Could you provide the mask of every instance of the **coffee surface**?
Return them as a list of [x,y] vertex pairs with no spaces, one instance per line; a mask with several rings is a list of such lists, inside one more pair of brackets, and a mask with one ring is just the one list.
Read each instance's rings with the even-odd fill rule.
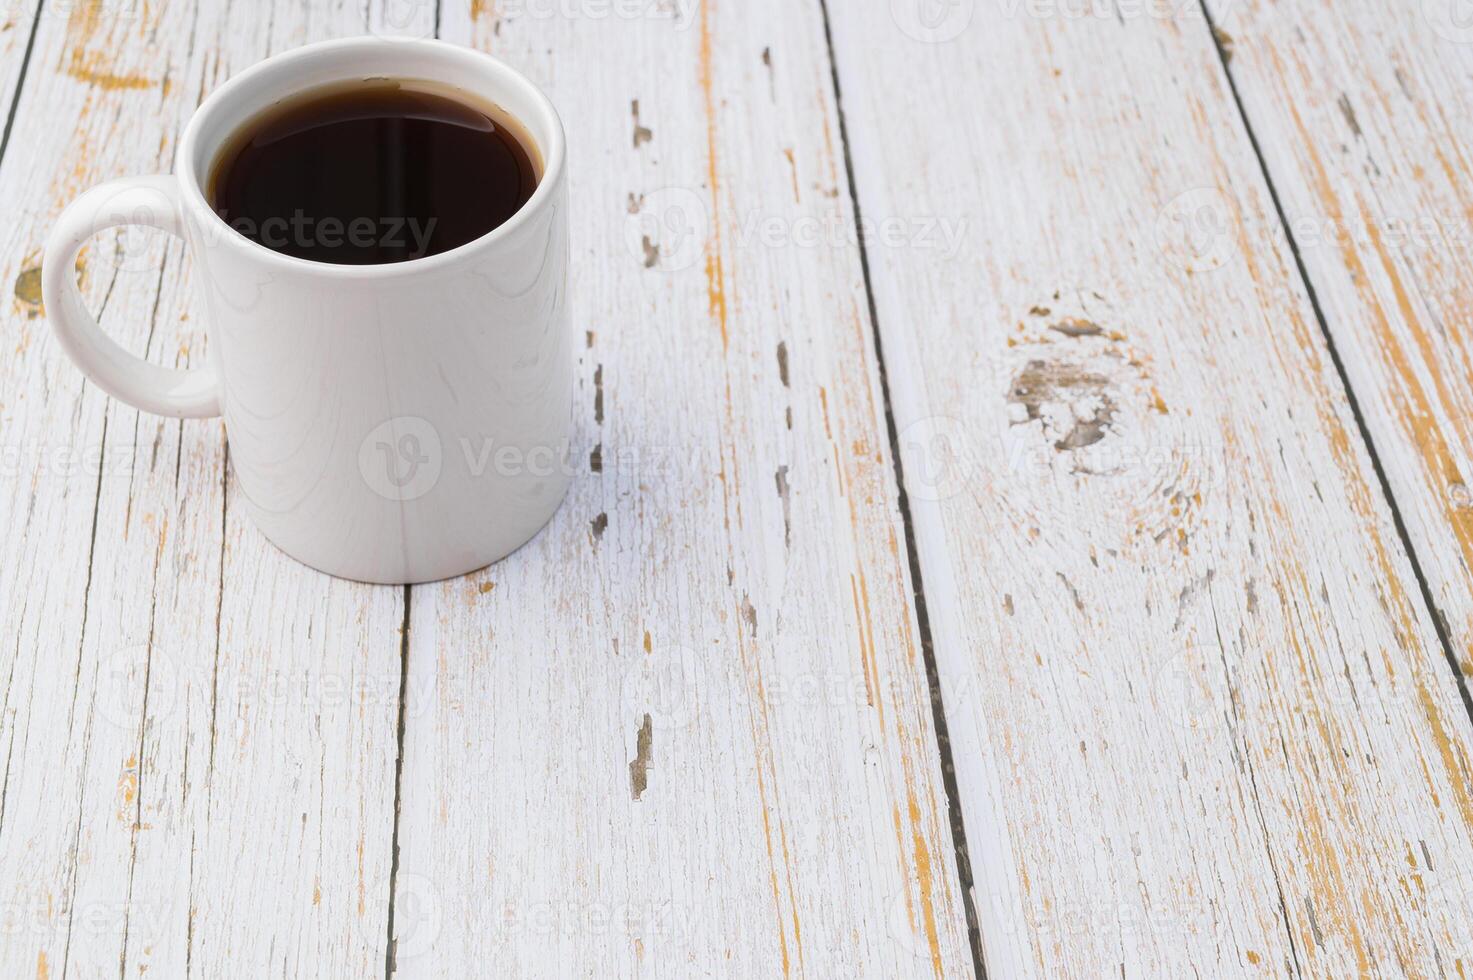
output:
[[527,202],[538,184],[540,165],[535,147],[518,123],[491,107],[480,107],[410,81],[376,80],[305,93],[250,120],[219,153],[208,182],[208,197],[217,214],[241,234],[277,252],[318,262],[355,265],[399,262],[441,253],[479,238],[508,220]]

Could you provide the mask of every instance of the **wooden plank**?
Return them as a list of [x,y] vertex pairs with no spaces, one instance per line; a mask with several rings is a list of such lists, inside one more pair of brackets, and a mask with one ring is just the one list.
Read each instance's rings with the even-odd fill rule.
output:
[[[0,750],[6,754],[0,808],[0,905],[7,917],[0,967],[3,975],[187,974],[363,974],[384,968],[403,592],[337,583],[282,558],[248,523],[227,470],[221,425],[157,419],[110,400],[83,379],[48,336],[37,307],[20,296],[6,309],[7,343],[0,355],[7,448],[19,447],[15,480],[6,481],[0,574],[8,645],[1,655]],[[6,223],[0,273],[8,283],[30,275],[51,219],[83,188],[110,177],[170,170],[175,141],[198,100],[223,79],[273,51],[365,29],[362,5],[312,9],[291,3],[217,5],[162,1],[148,4],[72,4],[69,15],[44,16],[0,180],[0,198],[23,203],[24,219]],[[84,291],[109,333],[166,365],[201,364],[206,348],[203,310],[194,304],[182,245],[161,236],[125,233],[100,239],[85,255]]]
[[[954,256],[907,239],[870,242],[870,267],[973,863],[989,975],[1455,975],[1469,968],[1466,883],[1473,866],[1468,719],[1298,275],[1204,20],[1196,5],[1124,4],[1095,17],[1087,5],[962,4],[924,21],[912,4],[832,4],[834,41],[862,216],[874,226],[952,216],[967,230]],[[1349,13],[1320,6],[1291,16],[1322,21]]]
[[[8,113],[13,104],[24,70],[27,66],[25,54],[34,32],[36,17],[36,3],[15,3],[7,6],[0,6],[0,112]],[[5,124],[0,121],[0,132]]]
[[[580,349],[574,490],[549,527],[520,552],[482,574],[412,591],[395,942],[400,973],[459,977],[469,962],[520,975],[961,976],[971,972],[968,946],[857,251],[820,10],[777,0],[740,4],[527,5],[446,3],[441,36],[497,53],[545,85],[568,123],[574,226],[571,307]],[[487,452],[470,434],[445,434],[446,451]]]
[[1429,0],[1418,17],[1380,7],[1325,21],[1304,8],[1249,2],[1215,8],[1235,51],[1229,66],[1342,360],[1463,674],[1473,673],[1473,500],[1465,475],[1473,471],[1473,277],[1466,262],[1473,239],[1473,191],[1468,162],[1473,159],[1473,100],[1465,81],[1473,67],[1473,33],[1458,17],[1457,3]]

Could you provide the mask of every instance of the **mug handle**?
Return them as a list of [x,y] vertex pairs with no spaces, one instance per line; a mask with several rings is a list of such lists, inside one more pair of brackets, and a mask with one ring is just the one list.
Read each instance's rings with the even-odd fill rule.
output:
[[121,225],[146,225],[184,238],[180,189],[175,177],[160,175],[113,180],[93,187],[73,201],[62,213],[47,239],[42,265],[42,291],[47,316],[62,347],[80,369],[103,390],[137,408],[160,415],[182,418],[206,418],[220,415],[218,378],[210,367],[182,370],[160,367],[126,351],[106,335],[88,311],[76,286],[73,269],[77,254],[93,233]]

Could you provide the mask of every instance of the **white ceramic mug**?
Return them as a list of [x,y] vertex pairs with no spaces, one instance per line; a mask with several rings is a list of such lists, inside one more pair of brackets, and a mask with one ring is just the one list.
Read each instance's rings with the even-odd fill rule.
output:
[[[525,77],[485,54],[432,40],[355,38],[315,44],[272,57],[227,82],[202,103],[183,133],[173,175],[116,180],[88,190],[63,212],[48,241],[43,262],[43,296],[50,320],[66,352],[102,390],[141,409],[174,417],[223,417],[236,479],[255,521],[273,543],[298,560],[333,575],[384,584],[428,581],[473,571],[514,551],[551,518],[569,486],[573,356],[566,300],[568,233],[564,131],[550,100]],[[231,229],[207,202],[204,187],[219,148],[247,121],[282,98],[322,85],[380,76],[430,81],[497,105],[521,122],[541,152],[544,172],[533,196],[512,218],[483,237],[443,253],[391,264],[359,266],[316,263],[272,251]],[[77,252],[93,233],[123,224],[147,224],[183,237],[189,245],[208,314],[209,366],[185,371],[161,368],[126,352],[103,333],[80,299],[72,270]]]

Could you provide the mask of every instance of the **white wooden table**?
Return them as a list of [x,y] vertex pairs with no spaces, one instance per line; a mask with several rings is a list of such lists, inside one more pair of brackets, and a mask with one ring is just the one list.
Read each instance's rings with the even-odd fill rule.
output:
[[[1467,976],[1473,972],[1473,488],[1473,29],[1454,0],[981,0],[0,0],[0,280],[7,284],[0,349],[0,977],[649,976]],[[183,121],[214,85],[273,51],[363,31],[438,36],[499,54],[548,88],[570,132],[581,476],[552,526],[510,559],[467,578],[407,589],[327,579],[276,553],[242,515],[220,425],[144,416],[86,384],[49,336],[39,304],[38,250],[66,201],[104,178],[168,170]],[[93,242],[79,274],[112,335],[163,365],[201,363],[208,335],[181,246],[157,234],[125,233]]]

